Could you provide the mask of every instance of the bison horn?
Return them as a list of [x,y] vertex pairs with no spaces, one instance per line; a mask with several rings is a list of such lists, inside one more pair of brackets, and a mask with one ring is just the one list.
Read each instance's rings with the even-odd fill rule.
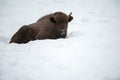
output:
[[72,11],[71,13],[67,16],[71,16],[72,15]]
[[73,19],[72,15],[71,17],[72,11],[68,16],[68,20],[69,22]]

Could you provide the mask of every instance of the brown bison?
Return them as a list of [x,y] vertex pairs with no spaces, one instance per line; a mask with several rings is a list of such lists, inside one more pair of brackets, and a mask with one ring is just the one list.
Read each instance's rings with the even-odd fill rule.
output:
[[64,14],[66,13],[59,12],[55,12],[55,13],[47,15],[41,18],[35,23],[29,25],[25,25],[20,28],[13,36],[11,39],[10,43],[20,43],[18,44],[22,43],[26,43],[32,40],[43,39],[50,39],[65,38],[67,34],[68,21],[69,22],[74,18],[70,15],[73,13],[71,13],[68,15]]

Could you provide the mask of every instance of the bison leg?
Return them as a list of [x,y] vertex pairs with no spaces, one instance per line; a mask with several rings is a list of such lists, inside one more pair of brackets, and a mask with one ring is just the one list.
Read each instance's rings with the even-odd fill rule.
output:
[[16,43],[20,43],[18,44],[22,43],[26,43],[32,40],[35,40],[36,38],[36,36],[37,32],[33,29],[31,27],[24,25],[26,26],[21,27],[13,36],[11,39],[10,43],[13,43],[11,42]]

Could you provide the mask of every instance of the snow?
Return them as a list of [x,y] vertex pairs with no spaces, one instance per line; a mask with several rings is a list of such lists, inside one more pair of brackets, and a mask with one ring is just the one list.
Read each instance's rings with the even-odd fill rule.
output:
[[[46,0],[48,1],[42,0],[0,0],[0,56],[0,80],[120,80],[120,21],[120,0]],[[22,25],[26,24],[30,24],[38,20],[42,16],[47,14],[56,12],[57,11],[62,11],[68,15],[71,11],[74,18],[72,22],[69,23],[68,34],[66,39],[62,39],[52,40],[49,39],[32,41],[26,44],[14,44],[16,43],[9,44],[10,38]]]

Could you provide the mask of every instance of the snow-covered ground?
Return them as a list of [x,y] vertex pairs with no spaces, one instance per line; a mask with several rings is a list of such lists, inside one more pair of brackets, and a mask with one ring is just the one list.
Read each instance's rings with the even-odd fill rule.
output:
[[[120,0],[0,0],[0,80],[120,80]],[[69,26],[67,38],[65,39],[49,40],[51,39],[44,40],[40,40],[32,41],[26,44],[8,44],[11,37],[22,25],[26,24],[30,24],[38,20],[42,16],[47,14],[57,12],[55,11],[60,11],[64,12],[68,15],[71,11],[74,17],[73,21],[69,23]]]

